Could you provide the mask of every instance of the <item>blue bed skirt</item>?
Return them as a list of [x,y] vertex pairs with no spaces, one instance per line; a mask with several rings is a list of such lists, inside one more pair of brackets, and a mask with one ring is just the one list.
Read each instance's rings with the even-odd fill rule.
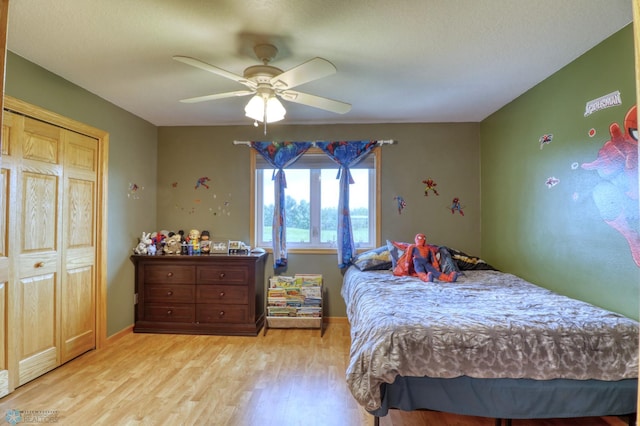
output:
[[382,394],[382,407],[370,413],[378,417],[385,417],[390,409],[399,409],[407,411],[424,409],[458,414],[507,419],[563,418],[615,415],[628,415],[636,412],[638,382],[635,378],[617,381],[581,380],[482,379],[463,376],[455,378],[404,377],[398,376],[392,385],[383,384],[381,388]]

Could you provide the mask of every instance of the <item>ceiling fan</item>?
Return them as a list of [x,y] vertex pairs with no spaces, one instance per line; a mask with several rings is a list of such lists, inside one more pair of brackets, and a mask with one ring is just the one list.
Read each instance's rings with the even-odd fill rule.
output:
[[255,95],[244,109],[247,116],[257,121],[264,122],[266,131],[266,123],[278,121],[283,119],[286,111],[277,98],[279,97],[287,101],[302,104],[332,112],[342,114],[347,113],[351,108],[351,104],[331,99],[297,91],[291,89],[308,82],[334,74],[337,70],[331,62],[318,57],[312,59],[286,71],[268,64],[277,55],[277,48],[270,44],[259,44],[254,47],[254,51],[257,57],[264,64],[251,66],[245,69],[243,75],[236,74],[194,58],[185,56],[173,56],[174,60],[193,66],[235,81],[247,87],[248,89],[208,95],[185,99],[179,102],[193,103],[240,96]]

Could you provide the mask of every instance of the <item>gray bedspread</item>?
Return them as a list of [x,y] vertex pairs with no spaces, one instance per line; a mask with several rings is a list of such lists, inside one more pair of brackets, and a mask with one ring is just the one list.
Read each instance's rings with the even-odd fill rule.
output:
[[346,303],[351,332],[350,362],[347,371],[347,383],[354,397],[366,410],[373,411],[380,407],[380,383],[393,383],[396,375],[407,376],[450,378],[461,376],[480,378],[525,378],[543,380],[558,378],[586,380],[593,379],[612,381],[638,377],[638,323],[621,315],[552,292],[527,282],[513,275],[494,271],[468,271],[455,283],[436,282],[427,284],[413,277],[394,277],[390,271],[362,272],[351,266],[346,272],[341,293]]

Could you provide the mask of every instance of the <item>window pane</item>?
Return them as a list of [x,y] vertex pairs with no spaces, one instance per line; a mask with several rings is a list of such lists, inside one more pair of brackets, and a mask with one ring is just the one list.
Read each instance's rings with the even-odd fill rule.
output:
[[[285,171],[287,186],[285,190],[285,203],[287,227],[286,228],[286,237],[288,243],[308,243],[311,241],[310,236],[310,171],[307,169],[289,169]],[[272,180],[273,170],[261,170],[262,174],[263,189],[263,213],[262,242],[272,242],[272,229],[274,205],[274,181]]]
[[[350,185],[349,191],[350,195],[349,205],[351,213],[351,218],[354,241],[357,246],[368,245],[370,241],[369,224],[369,170],[365,169],[352,169],[351,173],[354,183]],[[336,246],[337,233],[339,190],[339,179],[337,179],[337,170],[333,169],[323,169],[321,175],[321,243],[329,243]]]
[[350,185],[350,205],[351,219],[354,241],[358,247],[365,246],[370,244],[370,235],[369,210],[370,202],[369,198],[370,194],[369,183],[369,170],[363,169],[352,169],[351,174],[355,183]]
[[320,184],[321,182],[321,203],[320,236],[320,243],[329,244],[334,247],[336,246],[337,234],[338,209],[339,193],[339,179],[336,180],[338,169],[323,169],[321,172]]

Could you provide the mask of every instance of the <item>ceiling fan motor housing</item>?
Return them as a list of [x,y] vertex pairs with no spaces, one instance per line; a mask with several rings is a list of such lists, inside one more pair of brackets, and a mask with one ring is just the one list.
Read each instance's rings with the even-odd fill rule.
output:
[[251,66],[245,69],[243,76],[247,79],[255,82],[259,84],[264,83],[269,83],[272,78],[284,72],[279,68],[267,65],[254,65],[256,66]]

